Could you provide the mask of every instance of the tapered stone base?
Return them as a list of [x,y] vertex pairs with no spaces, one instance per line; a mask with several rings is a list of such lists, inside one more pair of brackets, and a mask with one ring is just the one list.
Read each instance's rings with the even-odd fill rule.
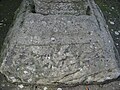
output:
[[[64,85],[87,84],[99,83],[116,78],[120,75],[120,71],[118,65],[119,56],[118,56],[111,37],[101,12],[95,4],[93,0],[86,2],[90,9],[90,15],[84,14],[79,15],[71,14],[67,15],[62,13],[54,15],[55,14],[48,13],[48,15],[44,15],[39,13],[32,13],[29,5],[32,5],[26,0],[23,3],[22,8],[16,20],[14,26],[10,30],[4,44],[5,48],[4,46],[2,53],[2,59],[3,61],[0,68],[2,73],[6,76],[9,81],[14,82],[31,84],[54,85],[60,85],[60,84]],[[85,12],[87,11],[85,8]],[[57,10],[54,11],[58,12]]]

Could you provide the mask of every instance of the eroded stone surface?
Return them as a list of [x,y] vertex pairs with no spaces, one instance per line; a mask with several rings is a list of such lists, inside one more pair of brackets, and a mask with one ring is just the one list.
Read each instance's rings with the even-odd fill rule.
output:
[[[1,68],[1,72],[7,76],[8,80],[12,82],[17,82],[30,84],[34,83],[35,84],[45,84],[43,85],[50,84],[56,84],[54,83],[61,84],[59,83],[71,85],[80,83],[81,84],[91,83],[96,82],[103,82],[106,80],[108,80],[116,78],[120,75],[119,69],[117,64],[117,60],[115,56],[114,47],[111,37],[107,31],[107,28],[103,18],[93,2],[89,3],[89,5],[91,9],[92,15],[88,16],[89,15],[82,15],[78,16],[74,15],[43,15],[39,14],[31,13],[24,14],[24,20],[22,15],[17,20],[15,25],[11,30],[4,44],[6,47],[4,50],[2,58],[3,58],[3,62]],[[18,21],[21,20],[21,19],[22,16],[22,21]]]
[[82,15],[86,14],[86,10],[88,5],[88,3],[86,3],[86,0],[34,0],[35,6],[35,11],[38,13],[40,13],[44,15],[49,15],[50,14],[55,15],[59,14],[60,15]]

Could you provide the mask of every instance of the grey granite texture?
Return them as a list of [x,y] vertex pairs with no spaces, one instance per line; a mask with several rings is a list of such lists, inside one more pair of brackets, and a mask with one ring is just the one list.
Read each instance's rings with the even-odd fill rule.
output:
[[[101,11],[99,9],[94,2],[94,0],[80,1],[86,3],[84,4],[85,8],[78,8],[82,6],[76,6],[78,7],[77,11],[83,10],[86,13],[74,14],[73,12],[69,14],[64,14],[63,12],[59,12],[58,9],[55,9],[56,6],[51,9],[50,7],[49,13],[45,14],[41,11],[38,10],[42,8],[35,4],[35,12],[37,13],[32,13],[33,7],[33,3],[29,0],[25,0],[23,3],[12,28],[10,30],[6,38],[2,52],[1,56],[2,64],[1,62],[0,72],[4,74],[10,82],[15,83],[29,84],[36,85],[50,85],[54,86],[59,85],[71,86],[79,84],[87,84],[102,83],[108,80],[116,79],[120,74],[119,65],[119,56],[117,52],[110,34],[109,35],[108,29]],[[73,4],[68,4],[71,6],[64,4],[61,0],[63,7],[59,5],[61,10],[66,12],[66,10],[70,11],[68,7],[65,11],[65,6],[69,6],[67,7],[73,6]],[[48,1],[44,2],[48,4],[58,3],[56,2],[46,2]],[[55,14],[51,13],[53,8]],[[33,2],[35,3],[41,0],[37,0]],[[48,6],[46,5],[43,7],[47,8]],[[64,2],[66,3],[73,3],[71,2]]]
[[87,0],[33,0],[35,4],[35,8],[36,12],[42,14],[46,15],[50,14],[55,15],[59,14],[60,15],[71,15],[69,14],[74,15],[82,15],[86,13],[86,11],[88,4],[86,1]]

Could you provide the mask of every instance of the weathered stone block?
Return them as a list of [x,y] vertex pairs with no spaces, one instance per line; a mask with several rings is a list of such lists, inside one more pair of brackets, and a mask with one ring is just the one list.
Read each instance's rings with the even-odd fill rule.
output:
[[35,6],[35,11],[38,13],[45,15],[50,15],[48,14],[54,15],[58,15],[56,14],[63,15],[85,15],[86,13],[87,6],[88,4],[84,1],[86,0],[34,0]]
[[[2,59],[3,61],[0,70],[8,79],[9,81],[14,82],[25,83],[29,84],[56,85],[65,85],[86,84],[99,83],[116,78],[120,75],[120,71],[118,65],[119,56],[115,52],[115,48],[107,27],[101,12],[96,6],[93,0],[89,2],[85,2],[89,7],[91,11],[91,15],[78,15],[80,16],[72,15],[45,15],[38,13],[31,13],[30,10],[25,9],[17,18],[13,27],[9,32],[9,33],[4,44],[5,46],[2,53]],[[28,7],[29,4],[25,4],[25,8]]]

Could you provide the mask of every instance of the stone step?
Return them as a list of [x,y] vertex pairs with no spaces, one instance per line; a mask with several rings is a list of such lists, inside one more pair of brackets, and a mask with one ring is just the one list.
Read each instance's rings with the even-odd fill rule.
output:
[[14,83],[18,83],[30,85],[46,85],[55,86],[59,85],[68,86],[72,86],[80,84],[97,84],[102,83],[106,81],[112,80],[120,76],[119,61],[119,56],[114,45],[112,38],[109,32],[102,13],[96,5],[93,0],[90,0],[89,6],[92,8],[92,15],[78,15],[80,16],[72,15],[43,15],[35,13],[30,12],[30,6],[29,0],[24,0],[23,6],[21,6],[21,9],[14,23],[14,26],[10,30],[6,38],[4,43],[4,47],[2,51],[1,56],[2,63],[0,68],[0,72],[5,75],[10,82]]
[[86,2],[88,0],[33,0],[35,3],[44,2],[48,3],[53,2],[53,3],[58,2],[56,3],[61,2],[65,3],[76,2]]
[[36,1],[35,2],[35,9],[36,13],[40,13],[46,15],[55,15],[59,14],[64,15],[86,15],[87,3],[83,0],[74,0],[75,2],[70,1],[68,2],[67,3],[68,0],[63,1],[65,0],[57,1],[51,0],[51,2],[48,1],[50,0],[46,1],[38,0]]

